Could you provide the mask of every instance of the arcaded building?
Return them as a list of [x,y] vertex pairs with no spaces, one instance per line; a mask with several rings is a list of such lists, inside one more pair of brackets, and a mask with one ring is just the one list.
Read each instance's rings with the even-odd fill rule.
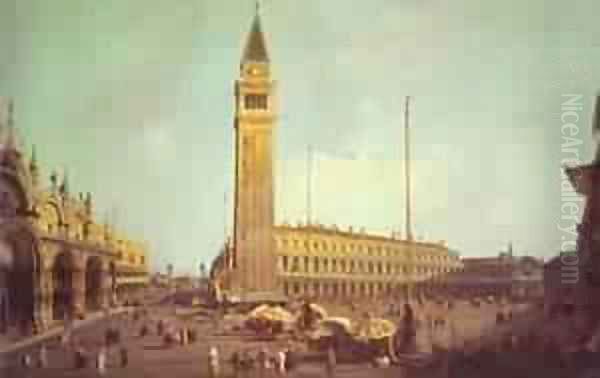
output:
[[[279,289],[288,297],[348,298],[357,297],[362,298],[395,295],[400,297],[443,293],[448,289],[447,277],[462,271],[463,265],[458,254],[448,249],[445,242],[406,241],[394,235],[388,236],[369,234],[362,230],[347,229],[343,230],[335,226],[312,225],[308,226],[300,224],[292,226],[287,224],[274,227],[275,256],[277,261],[275,278]],[[227,244],[213,266],[212,274],[226,288],[233,256],[232,244]]]
[[26,158],[18,142],[12,120],[12,102],[3,102],[6,110],[0,120],[0,333],[18,329],[23,333],[39,332],[68,318],[84,316],[88,313],[116,304],[121,296],[129,291],[146,284],[148,277],[147,249],[145,244],[131,240],[107,225],[97,221],[92,194],[73,192],[67,177],[59,177],[56,173],[49,174],[49,180],[43,180],[41,170],[34,151],[30,158]]
[[303,225],[282,225],[275,228],[276,255],[278,260],[277,274],[284,293],[290,296],[327,297],[337,298],[352,297],[373,297],[393,295],[405,296],[410,292],[414,295],[433,294],[443,286],[445,275],[462,269],[458,254],[450,252],[444,242],[407,241],[393,236],[383,236],[368,234],[363,230],[358,231],[351,228],[342,230],[335,226],[327,227],[320,225],[307,226]]

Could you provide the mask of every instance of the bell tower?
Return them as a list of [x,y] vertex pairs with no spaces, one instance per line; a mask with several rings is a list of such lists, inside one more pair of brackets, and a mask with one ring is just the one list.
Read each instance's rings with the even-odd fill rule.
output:
[[235,149],[236,153],[235,176],[235,209],[233,258],[231,263],[233,272],[231,287],[234,291],[247,292],[272,292],[277,288],[276,273],[276,261],[273,240],[274,206],[274,161],[273,141],[276,125],[276,113],[275,84],[271,77],[270,62],[263,33],[258,7],[247,39],[240,66],[239,78],[235,83]]

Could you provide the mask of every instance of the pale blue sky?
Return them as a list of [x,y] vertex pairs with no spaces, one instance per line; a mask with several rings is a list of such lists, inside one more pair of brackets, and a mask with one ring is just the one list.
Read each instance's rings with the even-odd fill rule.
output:
[[[494,255],[512,239],[517,252],[549,257],[559,250],[561,233],[556,230],[560,219],[561,95],[573,92],[587,96],[579,125],[587,144],[580,149],[585,160],[592,156],[589,140],[591,97],[600,86],[597,1],[581,1],[381,0],[357,1],[338,0],[264,1],[263,18],[275,75],[280,87],[281,118],[277,138],[277,221],[296,221],[305,215],[305,153],[310,142],[320,151],[314,188],[315,212],[321,223],[360,227],[387,233],[403,224],[401,144],[403,96],[414,95],[413,122],[415,169],[415,230],[429,240],[445,239],[465,256]],[[47,175],[52,167],[68,167],[72,190],[93,191],[102,212],[118,206],[117,224],[135,236],[151,242],[153,265],[162,269],[171,260],[179,272],[195,271],[199,260],[209,260],[217,253],[224,234],[224,193],[232,190],[233,86],[245,37],[255,8],[251,0],[59,0],[0,0],[0,94],[16,97],[16,121],[30,144],[35,142]]]

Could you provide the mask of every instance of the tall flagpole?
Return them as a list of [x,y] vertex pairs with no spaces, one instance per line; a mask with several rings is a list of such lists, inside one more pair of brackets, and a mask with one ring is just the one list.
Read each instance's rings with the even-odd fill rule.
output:
[[224,196],[224,214],[223,212],[224,217],[223,222],[224,220],[224,239],[225,243],[227,241],[228,231],[227,212],[227,192],[225,189]]
[[415,275],[414,274],[415,256],[416,252],[413,241],[411,213],[411,192],[410,151],[410,137],[409,116],[410,96],[405,97],[404,128],[404,150],[405,154],[404,159],[405,167],[405,199],[406,203],[405,204],[405,228],[406,226],[405,233],[406,240],[410,243],[409,266],[408,270],[406,300],[411,301],[413,296]]
[[306,219],[306,223],[308,227],[312,222],[312,162],[313,158],[312,155],[313,153],[311,145],[308,145],[307,152],[307,173],[306,204],[307,208]]
[[406,239],[409,241],[413,241],[411,212],[411,173],[410,139],[409,114],[410,96],[407,96],[405,100],[405,118],[404,122],[405,136],[404,140],[405,162],[405,182],[406,186],[405,191],[406,198],[405,199],[406,203],[405,209],[406,213],[405,226],[406,227],[405,231]]

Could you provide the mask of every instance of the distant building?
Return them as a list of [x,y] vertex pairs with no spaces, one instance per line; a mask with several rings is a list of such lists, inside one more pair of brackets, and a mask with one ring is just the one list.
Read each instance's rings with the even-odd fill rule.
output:
[[577,261],[577,252],[565,252],[547,262],[544,266],[544,294],[545,311],[547,315],[556,314],[566,305],[574,305],[576,300],[577,288],[578,282],[580,278],[577,270],[575,270],[575,276],[567,263],[571,261]]
[[455,295],[470,296],[510,296],[514,298],[543,298],[543,260],[529,256],[514,256],[510,245],[508,252],[501,252],[498,256],[492,257],[462,258],[463,268],[460,272],[450,275],[446,279],[449,292]]
[[512,296],[517,298],[538,299],[543,299],[545,290],[544,283],[544,263],[542,259],[527,256],[518,258],[514,266],[513,275],[513,281]]
[[177,276],[179,277],[174,277],[172,280],[174,287],[178,289],[190,289],[194,287],[194,281],[195,281],[192,277],[188,276]]

